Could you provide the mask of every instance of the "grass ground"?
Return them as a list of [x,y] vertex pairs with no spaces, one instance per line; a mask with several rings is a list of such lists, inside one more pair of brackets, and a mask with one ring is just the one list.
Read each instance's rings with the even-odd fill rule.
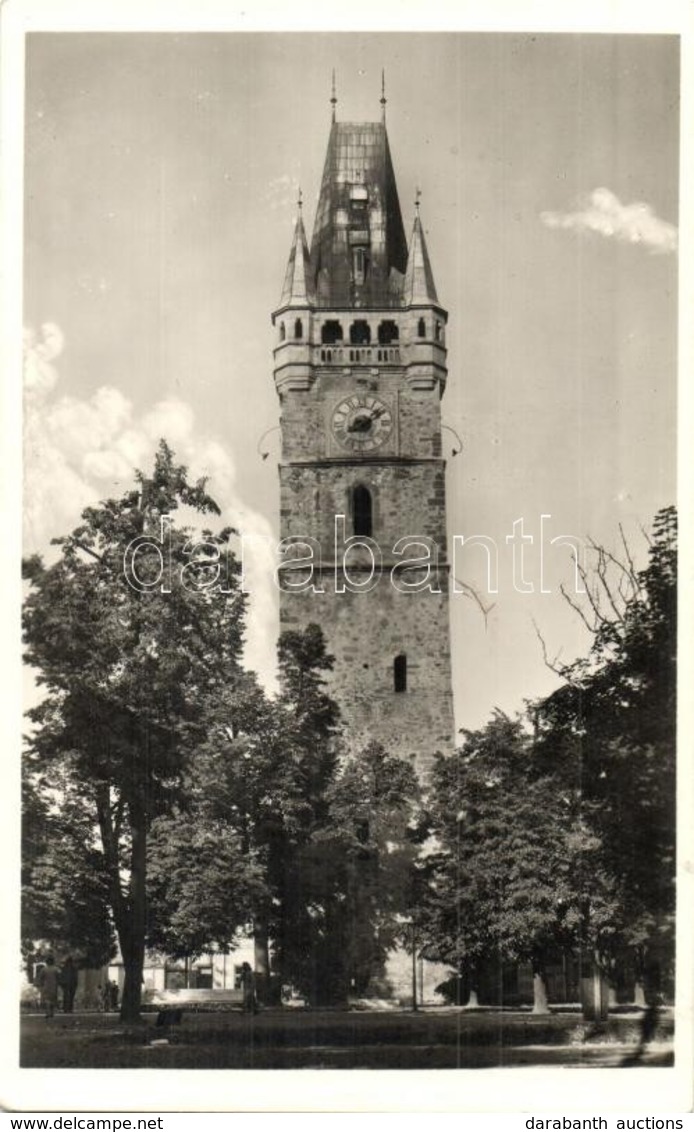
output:
[[115,1015],[77,1014],[47,1020],[37,1015],[23,1017],[21,1029],[21,1066],[27,1068],[165,1068],[169,1069],[354,1068],[491,1068],[538,1065],[575,1067],[662,1066],[672,1065],[672,1018],[664,1013],[655,1041],[644,1048],[640,1045],[640,1015],[613,1017],[602,1027],[590,1027],[577,1012],[538,1017],[518,1012],[477,1013],[457,1010],[409,1012],[322,1012],[269,1010],[251,1018],[237,1013],[189,1013],[167,1034],[167,1044],[152,1044],[163,1036],[155,1026],[155,1015],[145,1015],[140,1026],[126,1028]]

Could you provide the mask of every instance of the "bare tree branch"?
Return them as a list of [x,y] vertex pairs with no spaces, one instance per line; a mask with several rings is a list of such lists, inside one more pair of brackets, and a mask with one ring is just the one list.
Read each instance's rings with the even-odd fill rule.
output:
[[608,555],[601,547],[598,555],[597,574],[608,602],[617,620],[620,621],[623,619],[623,610],[618,607],[614,599],[612,588],[607,577]]
[[468,583],[464,583],[457,578],[453,578],[464,591],[466,595],[471,597],[475,602],[483,615],[485,623],[485,630],[487,627],[487,621],[488,615],[495,606],[496,602],[488,606],[485,606],[479,594],[475,588]]
[[631,555],[622,524],[620,522],[619,527],[620,536],[622,544],[628,563],[630,574],[635,580],[637,576],[635,566],[632,555]]
[[559,658],[561,654],[561,650],[557,654],[553,660],[550,660],[547,649],[546,643],[541,633],[537,624],[533,617],[532,623],[541,646],[544,663],[551,671],[567,680],[567,666],[559,664]]

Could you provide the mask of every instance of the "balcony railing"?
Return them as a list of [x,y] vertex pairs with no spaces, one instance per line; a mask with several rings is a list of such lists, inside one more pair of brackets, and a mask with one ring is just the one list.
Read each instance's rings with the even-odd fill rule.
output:
[[401,364],[400,348],[396,346],[372,345],[365,346],[359,345],[322,345],[316,348],[319,363],[327,365],[372,364]]

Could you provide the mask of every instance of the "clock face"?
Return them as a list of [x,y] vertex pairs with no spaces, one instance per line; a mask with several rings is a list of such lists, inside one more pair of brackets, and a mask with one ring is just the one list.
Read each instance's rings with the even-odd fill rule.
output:
[[387,440],[391,434],[393,426],[393,417],[388,405],[377,397],[366,394],[359,395],[355,394],[342,401],[333,411],[331,424],[333,435],[341,446],[349,451],[367,453],[374,450]]

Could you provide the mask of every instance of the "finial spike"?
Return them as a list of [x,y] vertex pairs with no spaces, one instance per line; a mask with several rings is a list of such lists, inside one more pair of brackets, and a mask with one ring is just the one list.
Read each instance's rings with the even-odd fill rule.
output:
[[382,68],[382,86],[380,103],[382,108],[382,120],[385,121],[386,111],[386,102],[387,102],[385,94],[385,70],[386,69]]
[[333,67],[332,74],[332,92],[330,101],[332,106],[332,121],[335,122],[336,118],[336,107],[337,103],[336,90],[335,69]]
[[299,185],[298,192],[298,198],[297,202],[299,211],[301,212],[303,203],[302,190]]
[[417,216],[419,216],[420,200],[422,193],[421,189],[417,186],[415,194],[415,205]]

